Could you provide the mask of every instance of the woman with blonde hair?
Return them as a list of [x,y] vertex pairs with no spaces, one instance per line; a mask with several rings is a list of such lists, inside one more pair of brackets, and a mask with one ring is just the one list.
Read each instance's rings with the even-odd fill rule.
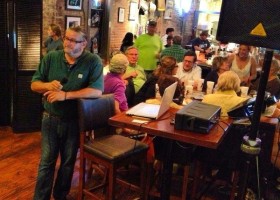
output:
[[[219,148],[214,150],[210,150],[206,148],[201,147],[197,148],[195,154],[198,160],[204,162],[207,167],[208,175],[212,177],[211,170],[214,169],[219,170],[215,176],[216,180],[214,184],[220,189],[225,189],[231,180],[231,173],[238,165],[238,157],[240,149],[240,143],[243,132],[239,130],[238,134],[227,134]],[[213,94],[205,95],[202,102],[222,107],[221,108],[221,116],[226,117],[228,116],[227,112],[239,104],[247,100],[247,98],[240,97],[236,94],[240,91],[240,80],[238,76],[235,72],[231,71],[226,71],[219,76],[217,84],[217,91]],[[232,130],[233,131],[235,130],[233,125]]]
[[228,116],[227,112],[239,104],[247,100],[248,98],[239,97],[237,94],[240,90],[240,80],[238,76],[235,72],[231,71],[227,71],[222,74],[219,77],[217,85],[217,91],[213,94],[211,94],[205,95],[202,102],[207,103],[214,105],[220,106],[221,108],[221,116]]

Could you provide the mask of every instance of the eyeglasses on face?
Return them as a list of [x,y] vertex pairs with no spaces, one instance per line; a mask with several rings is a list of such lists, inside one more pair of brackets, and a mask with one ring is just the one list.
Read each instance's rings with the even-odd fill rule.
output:
[[183,62],[192,64],[194,62],[189,60],[184,60]]
[[84,40],[81,41],[70,38],[69,38],[65,36],[63,38],[64,41],[67,41],[73,44],[75,43],[75,44],[84,42]]

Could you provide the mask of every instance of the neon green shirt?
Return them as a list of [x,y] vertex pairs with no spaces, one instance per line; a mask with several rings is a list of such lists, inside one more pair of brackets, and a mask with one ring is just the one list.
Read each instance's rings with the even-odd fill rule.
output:
[[134,67],[133,67],[129,65],[126,70],[126,71],[125,75],[130,73],[136,71],[138,75],[134,78],[132,78],[133,83],[134,85],[135,93],[137,93],[142,86],[146,81],[146,76],[144,70],[141,66],[137,65]]
[[134,44],[134,46],[138,48],[139,53],[138,64],[146,70],[153,70],[156,68],[158,60],[157,55],[159,55],[163,48],[162,42],[160,37],[157,35],[156,34],[152,36],[147,34],[142,34],[144,35],[140,35],[136,40]]

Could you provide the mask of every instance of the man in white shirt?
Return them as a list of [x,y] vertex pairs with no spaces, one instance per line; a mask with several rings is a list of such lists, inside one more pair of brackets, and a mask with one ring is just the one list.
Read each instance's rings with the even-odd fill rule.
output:
[[[184,55],[183,61],[180,63],[178,63],[178,69],[176,75],[180,80],[186,84],[187,84],[188,80],[192,80],[193,81],[197,80],[201,78],[202,71],[200,67],[196,65],[197,56],[196,56],[195,52],[191,51],[187,51]],[[195,81],[193,87],[195,88],[197,83]]]

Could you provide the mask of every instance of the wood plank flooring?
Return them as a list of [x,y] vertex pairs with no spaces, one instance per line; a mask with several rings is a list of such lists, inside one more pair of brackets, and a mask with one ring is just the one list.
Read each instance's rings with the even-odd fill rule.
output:
[[[0,200],[28,200],[33,198],[33,194],[36,181],[38,165],[39,164],[41,147],[41,136],[40,132],[26,133],[17,134],[13,133],[10,127],[0,127],[0,196]],[[77,159],[74,175],[72,181],[72,187],[70,193],[67,198],[69,200],[76,200],[78,191],[78,179],[79,173],[78,171],[79,159]],[[207,200],[224,200],[226,199],[214,195],[216,192],[212,190],[209,193],[202,197],[202,199]],[[122,200],[134,200],[127,194],[125,194]],[[272,195],[273,197],[268,199],[278,199],[279,195],[278,196]]]
[[[0,192],[0,199],[11,200],[15,200],[32,199],[34,191],[36,181],[38,165],[39,164],[41,147],[41,134],[38,132],[28,133],[14,134],[10,127],[0,127]],[[76,166],[75,173],[73,177],[72,186],[71,192],[68,199],[76,199],[77,195],[78,175],[78,166]]]

